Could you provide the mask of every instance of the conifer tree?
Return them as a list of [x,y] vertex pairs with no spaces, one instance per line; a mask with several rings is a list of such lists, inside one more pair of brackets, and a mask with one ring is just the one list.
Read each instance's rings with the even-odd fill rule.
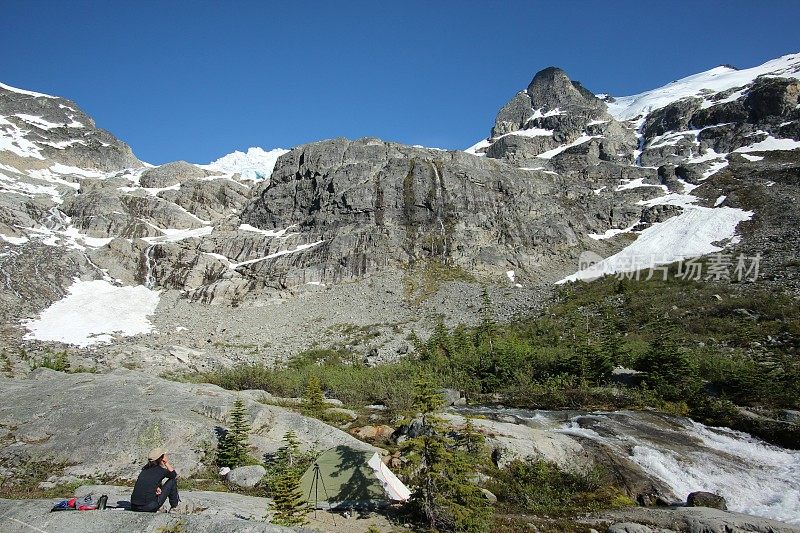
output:
[[441,408],[444,404],[444,399],[442,393],[436,386],[430,376],[424,375],[419,375],[414,382],[413,407],[423,415],[423,423],[427,423],[426,418],[430,416]]
[[284,443],[276,452],[269,461],[267,472],[264,481],[268,496],[272,496],[275,492],[280,479],[287,471],[299,479],[314,460],[316,453],[312,450],[304,452],[300,450],[300,443],[293,431],[289,431],[282,436]]
[[319,378],[313,375],[308,378],[305,394],[304,401],[306,408],[318,412],[322,411],[326,406],[324,396]]
[[480,491],[468,478],[473,473],[475,465],[468,453],[458,447],[457,443],[447,435],[435,413],[443,404],[442,398],[429,378],[420,376],[415,382],[414,406],[422,413],[424,428],[419,437],[408,440],[405,447],[409,457],[415,462],[412,466],[410,480],[414,488],[410,503],[418,515],[432,530],[480,533],[488,532],[491,509]]
[[441,317],[440,317],[434,329],[433,333],[426,343],[420,360],[428,363],[436,369],[445,368],[453,351],[449,334]]
[[624,345],[622,332],[619,324],[615,318],[608,313],[601,329],[601,340],[600,349],[613,365],[619,365],[624,363],[627,355],[627,351]]
[[614,366],[611,356],[602,347],[597,347],[593,345],[588,345],[584,347],[584,354],[587,360],[588,364],[589,375],[594,382],[598,384],[605,382],[610,378],[613,372]]
[[227,431],[220,439],[218,447],[217,462],[220,466],[235,468],[248,463],[249,437],[250,427],[248,413],[243,401],[238,396],[235,401],[229,417],[230,425]]
[[587,356],[590,349],[584,343],[580,343],[572,349],[570,354],[565,359],[563,363],[563,370],[567,373],[575,376],[583,380],[588,379],[590,372],[588,356]]
[[69,371],[70,364],[68,359],[66,350],[59,352],[56,356],[54,363],[54,370],[65,372]]
[[274,512],[272,520],[275,523],[287,526],[300,525],[304,523],[308,510],[302,494],[300,490],[300,483],[299,476],[291,469],[287,469],[277,477],[274,483],[274,487],[271,494],[273,501],[272,508]]
[[482,314],[481,323],[477,329],[478,337],[477,345],[482,341],[488,342],[491,350],[491,346],[497,334],[497,325],[493,317],[492,303],[486,287],[484,287],[482,291]]
[[686,394],[691,393],[697,379],[694,367],[684,350],[677,344],[675,326],[670,323],[667,316],[656,322],[653,328],[653,338],[648,349],[638,361],[638,369],[646,373],[646,382],[652,386],[666,399],[685,399]]

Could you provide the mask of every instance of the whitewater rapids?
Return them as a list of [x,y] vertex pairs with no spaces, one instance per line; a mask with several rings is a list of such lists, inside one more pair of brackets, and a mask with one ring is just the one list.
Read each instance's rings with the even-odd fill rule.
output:
[[509,409],[480,408],[467,411],[492,417],[513,417],[520,423],[539,429],[587,438],[600,443],[638,464],[647,474],[665,483],[673,491],[676,501],[684,501],[689,493],[702,490],[719,494],[726,499],[729,510],[779,520],[792,524],[800,524],[800,451],[786,449],[768,444],[747,434],[725,428],[710,427],[685,418],[646,412],[619,411],[611,412],[541,411]]

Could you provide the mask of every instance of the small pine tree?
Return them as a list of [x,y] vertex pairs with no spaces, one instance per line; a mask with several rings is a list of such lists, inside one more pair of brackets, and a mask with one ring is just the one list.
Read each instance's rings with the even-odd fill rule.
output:
[[300,443],[293,431],[288,431],[283,437],[285,444],[279,448],[276,454],[276,462],[283,466],[285,468],[293,468],[297,465],[300,454]]
[[439,410],[444,404],[444,399],[440,389],[437,388],[430,376],[421,374],[414,381],[413,407],[423,415],[423,423],[425,423],[425,417]]
[[250,427],[248,413],[243,401],[238,396],[234,403],[233,408],[229,416],[230,426],[225,434],[220,438],[217,455],[217,465],[232,468],[241,466],[247,463],[249,458],[248,452],[249,448],[249,435]]
[[619,324],[610,311],[606,316],[601,332],[601,343],[600,348],[606,357],[615,365],[625,364],[628,355],[628,352],[623,342],[623,334]]
[[453,350],[450,337],[448,331],[440,317],[431,336],[425,344],[420,356],[420,360],[429,364],[435,369],[442,369],[447,367],[449,358]]
[[268,466],[266,475],[264,479],[264,484],[268,496],[272,496],[276,489],[278,482],[285,472],[289,471],[299,479],[306,470],[313,462],[317,454],[315,451],[311,450],[304,452],[300,450],[300,443],[294,432],[290,431],[283,436],[284,443],[271,458],[268,462]]
[[493,310],[491,300],[486,287],[484,287],[482,291],[482,314],[481,323],[477,329],[477,334],[476,345],[484,341],[489,343],[491,350],[491,346],[498,332],[498,328],[493,316]]
[[561,365],[565,373],[576,376],[582,380],[588,379],[590,372],[589,361],[587,355],[589,350],[587,346],[583,344],[579,344],[577,347],[573,348],[570,354],[566,357]]
[[485,450],[485,440],[482,434],[477,431],[471,417],[467,417],[464,426],[458,434],[456,441],[457,446],[469,454],[469,456],[476,459],[481,457]]
[[300,490],[300,483],[299,478],[295,472],[290,469],[286,469],[275,481],[272,493],[273,504],[272,508],[274,512],[272,520],[275,523],[287,526],[299,525],[304,524],[308,510],[302,494]]
[[312,411],[319,412],[323,410],[326,406],[324,396],[319,378],[313,375],[309,377],[306,388],[304,399],[304,403],[305,407]]
[[600,384],[606,382],[612,376],[614,367],[612,359],[609,355],[602,347],[598,347],[591,345],[584,346],[584,354],[588,363],[589,376],[595,383]]
[[65,372],[69,371],[70,366],[66,351],[62,351],[57,353],[55,359],[53,363],[53,369],[58,371]]

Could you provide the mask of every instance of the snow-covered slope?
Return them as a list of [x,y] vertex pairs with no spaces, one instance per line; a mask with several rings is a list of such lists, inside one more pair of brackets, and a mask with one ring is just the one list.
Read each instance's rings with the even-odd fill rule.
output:
[[206,165],[200,165],[201,167],[217,171],[240,173],[243,179],[257,180],[268,179],[272,172],[279,157],[290,150],[278,148],[266,151],[259,147],[251,147],[245,152],[235,151],[220,158]]
[[800,52],[783,56],[755,67],[739,70],[726,66],[722,66],[672,82],[662,87],[631,96],[615,97],[607,102],[608,112],[618,120],[630,120],[664,107],[683,98],[696,97],[704,99],[703,107],[709,107],[715,104],[735,100],[742,96],[741,92],[734,92],[725,99],[715,101],[710,98],[721,92],[737,88],[742,88],[752,83],[758,76],[789,77],[800,78]]
[[[24,321],[28,340],[57,341],[83,347],[111,342],[115,337],[148,333],[151,329],[147,317],[158,307],[164,277],[187,278],[182,290],[191,290],[219,273],[229,285],[240,277],[235,268],[305,250],[319,243],[307,243],[295,234],[256,234],[231,227],[223,240],[211,233],[236,215],[249,198],[254,180],[268,179],[283,149],[265,151],[260,148],[234,153],[202,166],[178,161],[154,168],[136,159],[126,145],[98,127],[70,100],[0,84],[0,281],[0,311],[28,317],[41,310],[37,319]],[[202,246],[204,252],[184,256],[182,250]]]
[[0,88],[4,89],[8,91],[24,95],[36,97],[51,98],[56,98],[56,97],[49,95],[32,91],[21,89],[4,84],[0,82]]

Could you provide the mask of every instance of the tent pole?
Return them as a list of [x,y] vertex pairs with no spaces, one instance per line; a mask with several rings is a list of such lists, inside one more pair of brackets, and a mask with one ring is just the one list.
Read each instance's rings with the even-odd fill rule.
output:
[[[320,466],[316,465],[316,472],[319,477],[319,482],[321,482],[324,490],[327,501],[330,503],[330,497],[325,485],[324,480],[321,475],[319,471],[319,467]],[[331,513],[332,521],[333,519],[333,524],[336,525],[336,522],[334,513]]]
[[319,465],[315,463],[314,471],[315,473],[314,477],[315,503],[314,517],[316,520],[316,515],[318,504],[318,492],[319,482],[321,479],[321,475]]

